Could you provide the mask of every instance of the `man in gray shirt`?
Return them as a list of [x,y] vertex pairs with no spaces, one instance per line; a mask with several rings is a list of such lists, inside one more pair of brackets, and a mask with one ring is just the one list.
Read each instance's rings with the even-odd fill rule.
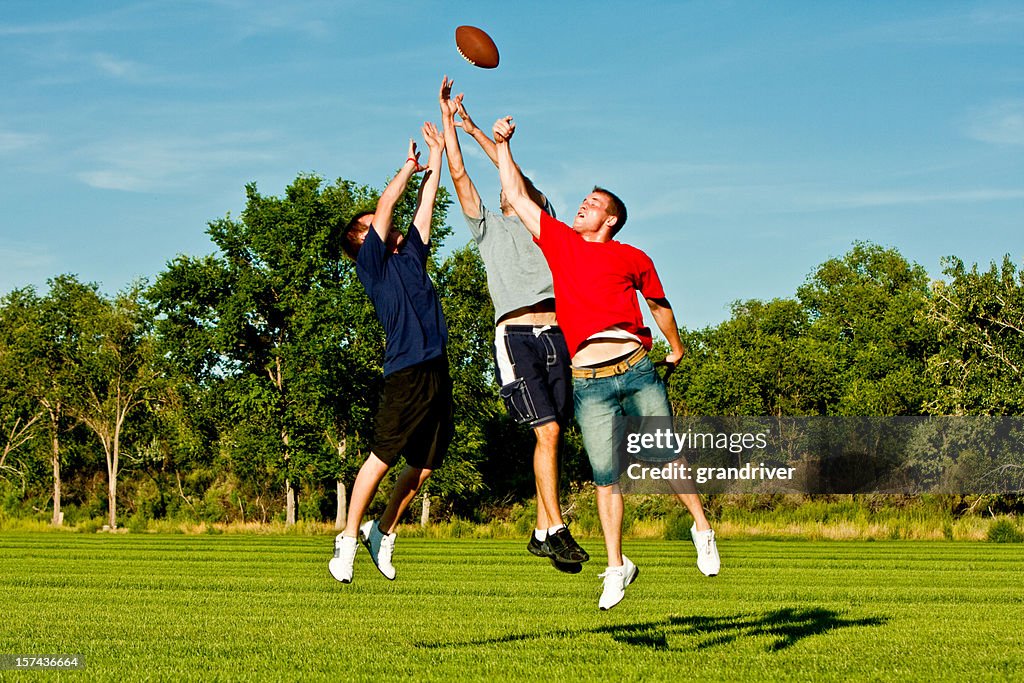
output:
[[[567,426],[573,415],[571,364],[566,344],[555,316],[552,276],[542,252],[502,194],[499,214],[486,209],[475,186],[467,174],[458,140],[457,127],[474,138],[497,167],[497,157],[494,140],[474,125],[463,104],[463,94],[451,97],[452,81],[444,77],[439,98],[450,173],[463,213],[485,264],[489,292],[495,308],[495,340],[496,376],[501,387],[500,393],[512,419],[533,429],[536,439],[533,461],[537,496],[537,526],[527,546],[529,553],[551,559],[555,567],[568,573],[577,573],[590,556],[578,545],[563,522],[558,495],[558,448],[562,429]],[[529,183],[530,196],[550,214],[554,213],[545,196]]]

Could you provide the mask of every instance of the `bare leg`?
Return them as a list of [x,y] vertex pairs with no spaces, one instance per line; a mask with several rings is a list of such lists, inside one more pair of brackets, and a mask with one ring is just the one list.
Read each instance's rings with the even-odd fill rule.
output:
[[353,486],[346,526],[343,532],[344,536],[357,537],[359,525],[376,492],[381,481],[389,469],[388,465],[378,458],[375,454],[371,453],[360,469]]
[[558,495],[558,448],[560,433],[560,425],[553,421],[534,428],[536,442],[533,462],[537,495],[537,529],[544,529],[563,524]]
[[693,518],[696,526],[696,531],[705,531],[711,528],[704,512],[701,500],[699,495],[694,493],[677,493],[676,496],[688,510]]
[[414,498],[419,489],[432,473],[432,469],[414,468],[407,465],[399,475],[385,511],[379,521],[379,526],[382,532],[386,534],[391,533],[399,520]]
[[596,486],[597,506],[604,536],[609,566],[613,567],[622,565],[621,543],[623,511],[623,498],[617,483],[609,486]]
[[[694,520],[697,531],[705,531],[711,528],[709,523],[705,515],[700,497],[696,490],[692,480],[686,480],[670,479],[670,485],[679,501],[687,508]],[[685,467],[687,463],[686,459],[681,459],[677,463]]]

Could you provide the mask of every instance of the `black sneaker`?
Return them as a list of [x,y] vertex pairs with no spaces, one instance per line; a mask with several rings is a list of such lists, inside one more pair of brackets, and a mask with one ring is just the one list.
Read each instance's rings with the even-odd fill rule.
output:
[[579,574],[582,570],[582,564],[578,562],[564,562],[560,561],[550,554],[550,550],[545,542],[538,541],[535,535],[531,533],[530,540],[527,545],[527,551],[536,556],[550,559],[552,566],[562,572],[570,574]]
[[564,573],[571,574],[577,574],[581,572],[583,568],[581,563],[571,563],[561,562],[552,557],[550,560],[553,567]]
[[581,563],[590,560],[589,555],[573,538],[567,527],[563,528],[553,534],[549,534],[547,539],[542,545],[548,549],[550,557],[557,561],[565,563]]
[[550,557],[550,553],[546,551],[542,542],[537,539],[535,534],[531,531],[529,542],[527,546],[527,551],[536,556],[545,558]]

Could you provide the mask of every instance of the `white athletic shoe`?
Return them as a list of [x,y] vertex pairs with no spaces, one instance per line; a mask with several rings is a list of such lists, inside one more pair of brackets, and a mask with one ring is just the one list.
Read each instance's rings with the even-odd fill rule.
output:
[[329,563],[329,571],[336,580],[346,584],[352,582],[354,560],[358,547],[357,539],[340,534],[336,536],[334,547],[334,556]]
[[396,571],[392,563],[392,559],[396,534],[382,534],[377,519],[367,522],[360,527],[361,539],[368,551],[374,564],[387,579],[394,580],[396,575]]
[[707,576],[714,576],[718,574],[720,569],[720,559],[716,544],[713,530],[697,532],[695,524],[691,528],[691,537],[697,552],[697,566],[702,573]]
[[618,567],[608,567],[598,578],[604,578],[603,591],[599,601],[599,609],[608,610],[615,606],[624,598],[625,588],[637,578],[639,571],[635,564],[624,555],[622,557],[623,565]]

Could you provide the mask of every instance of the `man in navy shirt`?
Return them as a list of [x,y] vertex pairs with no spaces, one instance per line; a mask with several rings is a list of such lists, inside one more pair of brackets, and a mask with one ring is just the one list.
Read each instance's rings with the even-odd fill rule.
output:
[[[437,294],[426,272],[432,218],[445,142],[443,134],[430,122],[421,129],[429,151],[427,167],[420,166],[415,143],[410,141],[407,161],[382,193],[375,211],[358,214],[347,226],[342,238],[344,251],[356,261],[357,274],[370,298],[385,334],[384,391],[375,422],[371,453],[358,473],[352,492],[346,528],[336,537],[334,558],[328,563],[332,576],[343,583],[351,583],[358,534],[380,572],[391,581],[396,577],[392,560],[397,522],[433,470],[441,464],[453,434],[452,386],[446,353],[447,329]],[[393,210],[414,172],[425,171],[413,224],[404,235],[392,228]],[[381,481],[400,453],[407,462],[399,476],[382,518],[359,525]]]

